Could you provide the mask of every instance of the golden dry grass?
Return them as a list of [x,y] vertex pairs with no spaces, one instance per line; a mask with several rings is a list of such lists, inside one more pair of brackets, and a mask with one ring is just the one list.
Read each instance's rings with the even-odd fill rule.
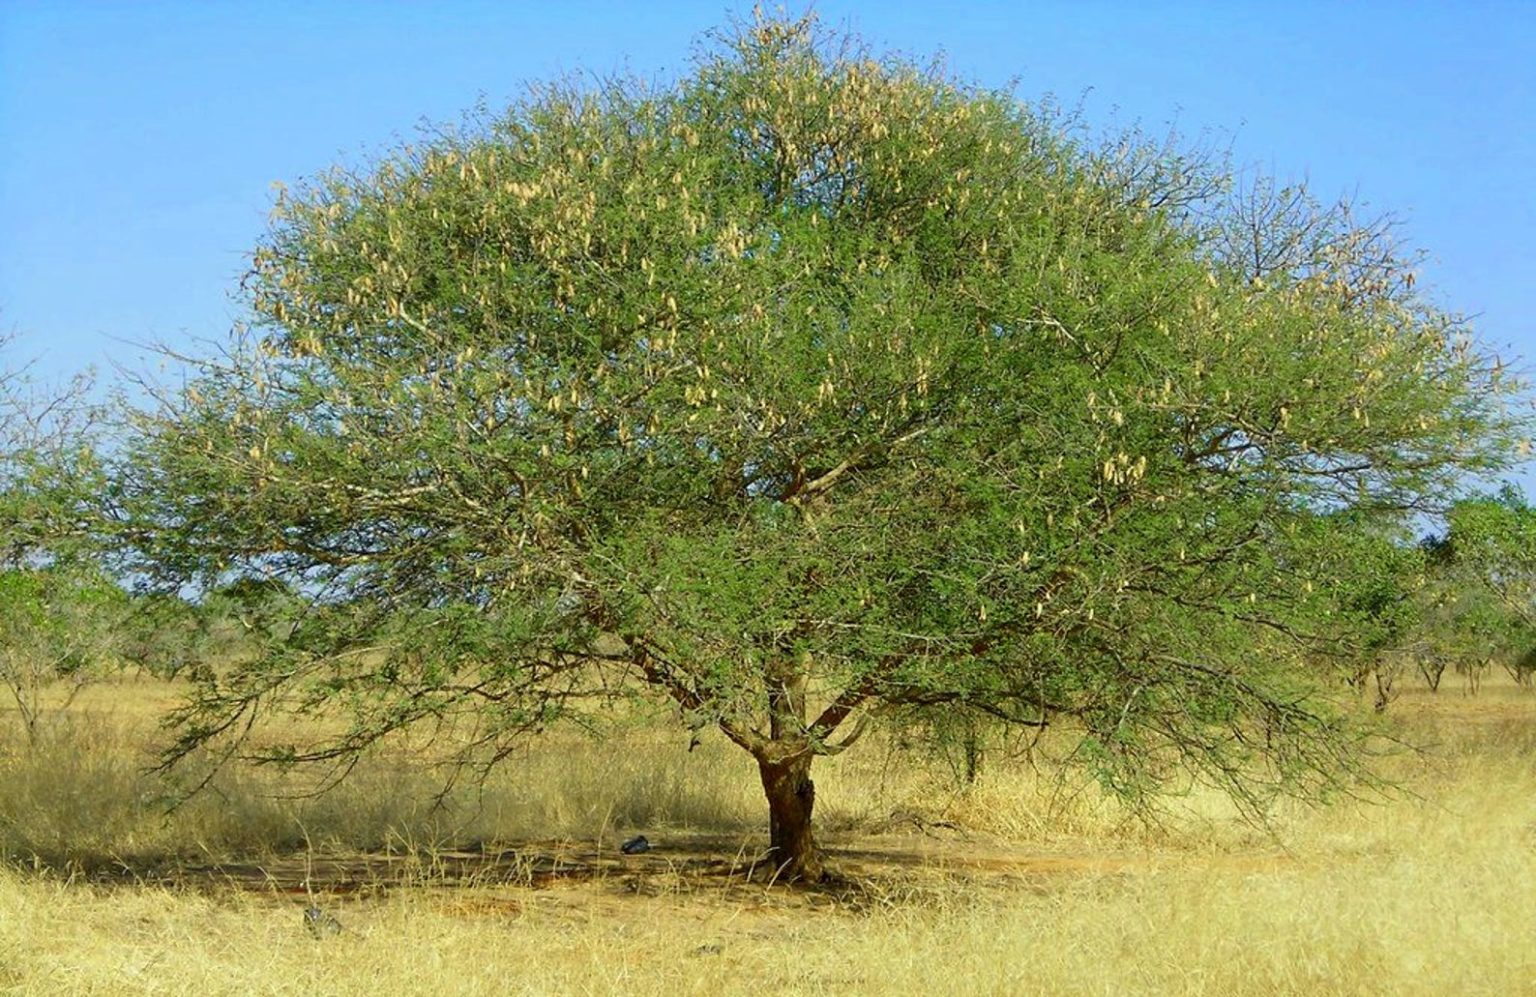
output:
[[[980,785],[962,794],[936,772],[877,745],[817,772],[829,843],[855,885],[833,895],[766,889],[702,861],[749,857],[761,818],[750,764],[720,747],[686,753],[680,738],[645,729],[620,734],[617,744],[562,737],[534,747],[491,781],[477,806],[462,798],[444,815],[420,806],[429,773],[380,758],[355,783],[318,800],[280,801],[263,796],[280,783],[270,773],[230,772],[217,796],[164,818],[139,767],[144,757],[144,689],[101,689],[31,756],[8,742],[0,775],[0,849],[49,868],[0,873],[0,993],[246,994],[879,993],[1536,994],[1536,696],[1489,681],[1479,696],[1409,691],[1393,708],[1435,753],[1392,762],[1410,795],[1385,804],[1286,811],[1273,838],[1231,822],[1216,799],[1190,798],[1187,817],[1158,833],[1127,825],[1111,805],[1084,794],[1048,813],[1053,786],[1031,769],[993,764]],[[315,940],[304,931],[294,870],[326,868],[327,856],[382,848],[407,857],[405,877],[366,890],[318,896],[346,925],[340,936]],[[567,848],[583,875],[537,877],[491,862],[466,886],[446,862],[448,842],[529,840],[541,856]],[[220,885],[199,867],[235,858],[286,874],[263,890]],[[639,828],[661,846],[638,861],[612,857],[612,841]],[[136,874],[98,882],[114,866]]]

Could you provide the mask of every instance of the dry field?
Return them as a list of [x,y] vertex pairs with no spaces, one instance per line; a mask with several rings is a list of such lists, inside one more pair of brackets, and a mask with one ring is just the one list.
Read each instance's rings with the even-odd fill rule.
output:
[[[463,789],[434,811],[435,775],[406,755],[373,758],[337,790],[309,799],[291,776],[230,769],[207,794],[167,816],[163,787],[142,773],[165,687],[130,681],[91,690],[30,750],[7,716],[0,723],[0,961],[2,994],[947,994],[1536,994],[1536,695],[1490,680],[1474,698],[1448,678],[1440,694],[1409,689],[1392,708],[1409,734],[1432,749],[1386,763],[1406,792],[1387,802],[1284,811],[1269,834],[1237,823],[1218,799],[1195,792],[1161,829],[1136,824],[1090,792],[1071,793],[1026,763],[993,757],[979,784],[962,792],[946,769],[876,742],[818,768],[819,818],[844,882],[819,893],[770,888],[747,877],[765,818],[750,761],[720,744],[687,753],[683,735],[631,726],[602,741],[562,736],[534,744],[482,787]],[[341,922],[340,933],[311,938],[301,914],[311,897]],[[657,847],[645,856],[618,856],[617,841],[643,831]]]

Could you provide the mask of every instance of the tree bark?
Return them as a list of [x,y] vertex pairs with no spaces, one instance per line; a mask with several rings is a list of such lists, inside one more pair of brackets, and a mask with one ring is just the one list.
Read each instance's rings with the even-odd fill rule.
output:
[[824,858],[815,840],[812,819],[815,796],[814,784],[809,775],[813,756],[808,752],[787,761],[774,762],[759,758],[758,763],[770,813],[770,858],[776,869],[777,878],[786,882],[819,883],[825,876]]

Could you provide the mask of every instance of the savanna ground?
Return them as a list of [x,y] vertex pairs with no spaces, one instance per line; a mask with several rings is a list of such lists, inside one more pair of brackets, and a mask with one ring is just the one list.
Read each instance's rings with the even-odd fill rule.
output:
[[[0,844],[10,863],[0,874],[0,992],[22,994],[517,994],[917,993],[1536,994],[1536,695],[1492,678],[1472,697],[1449,675],[1439,694],[1409,688],[1391,708],[1406,734],[1428,750],[1391,757],[1383,765],[1401,789],[1390,801],[1282,809],[1268,832],[1243,824],[1212,794],[1188,793],[1161,827],[1136,822],[1091,791],[1063,786],[1038,759],[994,750],[975,785],[964,789],[946,764],[879,741],[817,766],[821,834],[842,877],[823,891],[776,889],[747,874],[765,840],[765,810],[749,758],[709,741],[691,753],[672,727],[626,724],[596,739],[564,734],[533,743],[480,785],[460,785],[441,808],[430,805],[442,778],[424,765],[425,745],[370,758],[335,790],[306,797],[303,778],[229,767],[192,803],[166,814],[164,786],[146,775],[158,711],[177,691],[162,684],[129,680],[90,689],[28,746],[12,716],[0,737]],[[340,934],[310,937],[301,913],[312,898],[342,922]],[[618,841],[641,832],[656,846],[645,856],[620,856]]]

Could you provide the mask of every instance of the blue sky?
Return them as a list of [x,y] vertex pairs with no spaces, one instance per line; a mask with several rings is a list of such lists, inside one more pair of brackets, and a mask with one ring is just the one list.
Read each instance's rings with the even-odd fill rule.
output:
[[[683,72],[699,34],[751,8],[712,2],[426,3],[203,3],[0,0],[0,328],[18,337],[8,361],[35,356],[45,375],[143,360],[134,343],[158,341],[195,350],[194,340],[220,340],[240,313],[235,284],[265,223],[274,181],[294,181],[339,161],[357,162],[412,135],[420,121],[451,122],[483,96],[494,107],[518,96],[527,83],[565,72],[629,69],[648,75]],[[942,51],[953,72],[986,85],[1016,84],[1026,100],[1052,93],[1097,124],[1138,122],[1159,135],[1172,123],[1191,137],[1214,131],[1242,163],[1310,183],[1324,197],[1349,194],[1403,218],[1402,236],[1430,254],[1420,278],[1442,306],[1473,315],[1482,340],[1531,369],[1536,354],[1536,2],[1178,3],[885,3],[827,1],[815,5],[824,21],[851,27],[877,46],[923,56]]]

